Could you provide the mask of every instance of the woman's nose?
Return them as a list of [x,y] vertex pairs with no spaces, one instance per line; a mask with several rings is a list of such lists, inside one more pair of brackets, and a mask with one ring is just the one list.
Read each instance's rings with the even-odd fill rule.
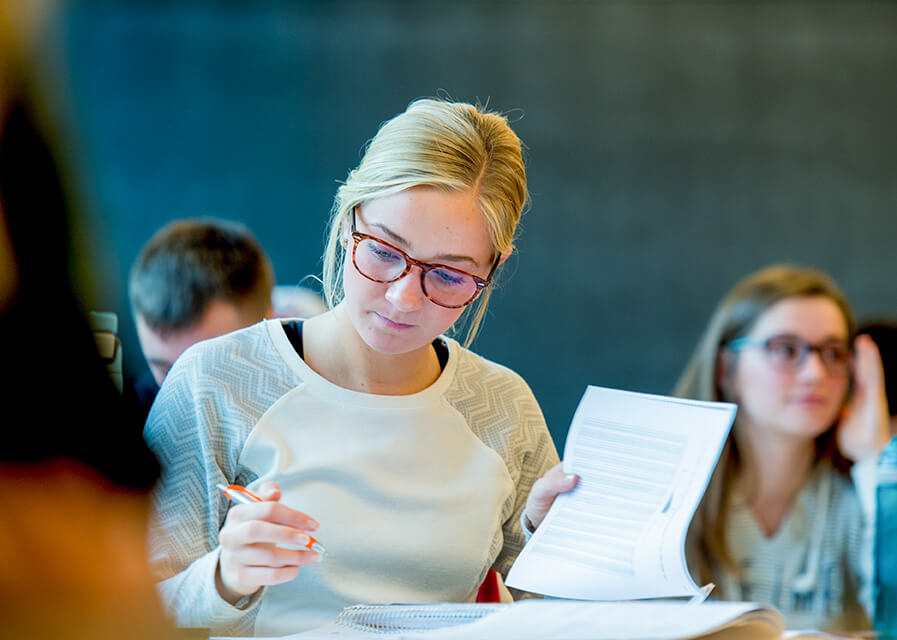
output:
[[420,279],[419,268],[413,267],[406,275],[398,280],[387,285],[386,299],[397,309],[404,312],[413,311],[419,309],[425,299],[421,286]]
[[827,373],[827,370],[819,352],[815,350],[809,350],[799,368],[800,376],[804,378],[817,379],[825,377]]

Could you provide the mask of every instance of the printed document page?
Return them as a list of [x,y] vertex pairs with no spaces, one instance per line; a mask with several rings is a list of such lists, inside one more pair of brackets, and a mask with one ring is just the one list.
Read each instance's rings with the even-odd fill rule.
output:
[[738,602],[707,602],[697,605],[678,602],[584,602],[549,600],[522,600],[470,624],[421,632],[401,633],[402,640],[465,640],[473,638],[526,640],[545,640],[551,638],[567,640],[672,640],[702,638],[721,640],[779,640],[785,623],[775,610],[757,604]]
[[505,583],[518,589],[558,597],[591,600],[620,600],[699,595],[700,590],[689,574],[685,560],[685,537],[692,517],[702,497],[737,410],[734,404],[703,402],[589,386],[572,420],[564,451],[564,471],[580,476],[576,489],[559,497],[513,566]]

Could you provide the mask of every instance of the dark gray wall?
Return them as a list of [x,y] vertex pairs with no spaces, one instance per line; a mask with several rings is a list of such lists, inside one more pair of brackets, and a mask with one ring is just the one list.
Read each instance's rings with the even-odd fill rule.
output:
[[76,156],[97,230],[95,244],[106,282],[100,303],[122,314],[127,368],[142,366],[126,302],[126,271],[141,245],[158,226],[173,218],[207,213],[247,221],[270,252],[281,284],[319,272],[324,225],[337,184],[358,161],[362,146],[382,121],[402,110],[412,98],[442,94],[508,111],[527,148],[532,205],[523,222],[519,241],[476,349],[522,373],[539,399],[559,447],[586,383],[654,392],[669,391],[716,301],[736,279],[773,261],[789,261],[825,268],[842,284],[861,316],[897,313],[895,241],[897,229],[897,4],[889,2],[533,2],[76,2],[60,25],[72,89],[70,102],[79,141]]

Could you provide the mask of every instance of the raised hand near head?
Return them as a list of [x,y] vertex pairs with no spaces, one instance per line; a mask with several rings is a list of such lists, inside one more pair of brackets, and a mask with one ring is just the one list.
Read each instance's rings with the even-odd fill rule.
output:
[[855,357],[853,369],[854,387],[849,403],[844,408],[838,428],[837,437],[838,447],[843,455],[854,462],[879,455],[889,440],[889,419],[887,399],[885,392],[883,367],[877,346],[868,335],[859,335],[855,341]]

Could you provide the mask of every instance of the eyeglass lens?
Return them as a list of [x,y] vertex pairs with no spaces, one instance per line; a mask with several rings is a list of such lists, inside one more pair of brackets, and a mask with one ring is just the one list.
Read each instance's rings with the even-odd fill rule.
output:
[[[408,257],[403,252],[371,238],[363,238],[356,243],[354,257],[355,265],[361,274],[373,280],[381,282],[390,282],[398,279],[407,272],[411,264]],[[433,302],[445,307],[458,307],[468,303],[477,292],[477,283],[471,276],[447,267],[426,268],[422,280],[424,292]]]
[[781,368],[792,370],[801,366],[804,362],[810,351],[816,351],[827,370],[834,373],[842,373],[847,370],[850,359],[850,349],[846,342],[833,340],[814,345],[794,336],[775,336],[766,340],[763,344],[763,349],[772,362]]

